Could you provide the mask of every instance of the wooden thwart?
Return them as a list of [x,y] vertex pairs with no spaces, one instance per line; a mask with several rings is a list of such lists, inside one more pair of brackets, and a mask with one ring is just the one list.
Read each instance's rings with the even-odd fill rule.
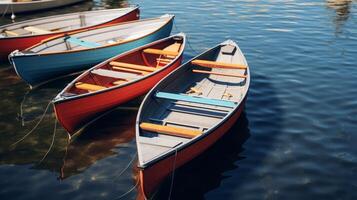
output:
[[39,28],[31,26],[26,26],[28,27],[24,27],[24,30],[26,30],[33,33],[40,34],[48,34],[53,32]]
[[135,73],[145,75],[149,73],[151,72],[149,72],[140,70],[132,69],[121,67],[119,67],[113,66],[113,70],[114,69],[126,72]]
[[192,70],[192,72],[198,73],[209,74],[223,76],[233,77],[240,78],[247,78],[247,76],[245,75],[238,75],[228,74],[216,72],[201,70]]
[[106,89],[106,87],[98,85],[86,83],[81,82],[77,82],[76,84],[75,82],[75,87],[79,89],[91,91],[96,91]]
[[161,55],[176,56],[178,55],[178,52],[173,51],[169,51],[156,49],[147,48],[149,49],[145,49],[144,52],[145,53],[154,54]]
[[3,31],[9,36],[19,36],[19,34],[15,32],[7,30]]
[[118,81],[114,81],[112,84],[116,85],[120,85],[128,82],[128,80],[116,80]]
[[113,66],[127,68],[131,69],[140,70],[151,72],[154,72],[156,69],[152,67],[149,67],[141,65],[126,63],[114,61],[110,62],[109,64]]
[[167,126],[149,123],[141,123],[140,126],[140,128],[144,130],[149,131],[155,132],[163,134],[171,135],[188,138],[192,138],[197,136],[198,135],[202,134],[202,131],[176,127],[171,126]]
[[192,64],[204,67],[213,68],[219,68],[236,69],[247,69],[247,66],[239,64],[225,63],[212,61],[204,60],[200,60],[196,59],[196,60],[191,61]]

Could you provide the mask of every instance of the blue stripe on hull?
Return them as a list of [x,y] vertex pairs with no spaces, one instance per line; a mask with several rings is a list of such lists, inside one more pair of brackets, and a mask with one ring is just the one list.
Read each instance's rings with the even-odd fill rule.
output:
[[156,32],[143,38],[127,43],[121,45],[89,50],[70,53],[53,54],[40,56],[16,56],[12,57],[12,61],[18,75],[30,85],[35,85],[48,80],[74,72],[83,70],[88,68],[105,60],[122,53],[138,47],[155,41],[169,36],[171,32],[173,21],[172,21]]

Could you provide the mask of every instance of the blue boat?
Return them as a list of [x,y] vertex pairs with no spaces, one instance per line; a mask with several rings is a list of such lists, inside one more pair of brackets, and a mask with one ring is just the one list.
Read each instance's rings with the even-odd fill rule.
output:
[[9,59],[17,74],[26,82],[31,86],[35,86],[62,76],[68,74],[75,72],[80,71],[114,56],[132,49],[152,42],[169,36],[171,32],[174,18],[174,16],[165,14],[161,17],[122,23],[118,25],[112,25],[94,29],[90,29],[70,34],[63,35],[44,41],[23,51],[16,50],[9,55]]

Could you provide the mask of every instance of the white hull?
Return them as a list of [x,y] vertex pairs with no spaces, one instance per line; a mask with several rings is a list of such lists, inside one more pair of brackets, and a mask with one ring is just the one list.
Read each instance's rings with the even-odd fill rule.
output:
[[11,14],[12,12],[16,13],[29,12],[54,8],[72,4],[80,2],[86,0],[41,0],[39,1],[20,2],[4,1],[0,1],[0,14],[6,13],[7,14]]

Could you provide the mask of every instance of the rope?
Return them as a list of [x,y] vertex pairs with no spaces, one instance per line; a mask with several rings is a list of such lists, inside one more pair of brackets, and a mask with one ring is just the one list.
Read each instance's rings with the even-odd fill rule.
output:
[[131,160],[127,165],[119,174],[120,175],[115,175],[113,182],[123,174],[131,165],[135,159],[137,155],[136,152],[135,154]]
[[171,198],[172,191],[174,182],[175,171],[177,156],[177,147],[175,150],[175,157],[173,166],[172,175],[170,187],[168,200],[169,199],[170,200]]
[[[199,54],[200,53],[196,51],[196,49],[195,51],[191,45],[190,41],[187,35],[186,34],[187,42],[187,43],[189,47],[195,54]],[[177,32],[183,32],[179,30],[181,29],[178,29],[177,25],[175,24],[177,23],[174,23],[174,26]]]
[[54,127],[52,140],[51,144],[49,148],[43,157],[39,162],[39,164],[42,163],[42,162],[46,157],[51,150],[54,144],[55,137],[56,133],[57,125],[57,119],[55,119],[55,122]]
[[120,199],[126,196],[127,195],[136,188],[139,182],[139,178],[135,185],[126,192],[120,196],[114,199],[116,200]]
[[64,170],[66,162],[66,159],[68,151],[68,147],[70,143],[71,137],[68,133],[67,142],[67,144],[65,150],[65,154],[63,158],[63,164],[60,169],[60,174],[58,178],[59,180],[63,180],[64,178]]
[[20,116],[22,126],[26,125],[25,124],[25,121],[23,115],[23,105],[25,101],[27,96],[30,92],[32,90],[28,90],[23,97],[23,98],[20,105],[20,114],[19,118]]
[[6,8],[4,12],[1,17],[2,18],[3,18],[8,10],[8,9],[10,5],[11,4],[7,4]]
[[27,137],[35,130],[42,121],[44,118],[47,112],[49,107],[52,103],[52,101],[50,101],[47,105],[45,110],[40,119],[34,127],[26,134],[19,140],[9,146],[13,147],[16,146],[18,143],[22,141]]

